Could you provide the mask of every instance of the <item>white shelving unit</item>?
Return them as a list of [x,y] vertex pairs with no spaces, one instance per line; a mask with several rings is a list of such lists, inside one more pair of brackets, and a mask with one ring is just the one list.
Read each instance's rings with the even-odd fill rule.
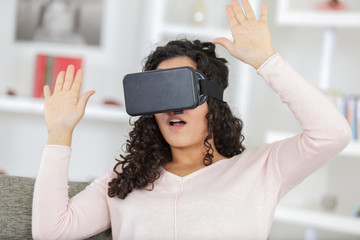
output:
[[[24,114],[43,115],[44,101],[43,99],[30,98],[18,97],[6,97],[2,96],[4,97],[0,97],[0,112],[6,112]],[[93,105],[89,104],[86,109],[84,119],[103,121],[107,122],[128,123],[130,117],[123,108],[117,106],[97,105]]]
[[333,67],[334,52],[336,47],[336,40],[337,36],[333,29],[340,28],[360,28],[360,11],[352,11],[348,10],[344,11],[339,11],[317,10],[314,5],[307,9],[291,9],[290,4],[291,0],[278,0],[276,19],[277,23],[282,26],[305,27],[319,27],[324,28],[323,33],[322,53],[320,61],[320,69],[319,78],[320,80],[318,85],[320,89],[327,90],[330,88],[331,74]]
[[295,224],[313,228],[321,229],[348,234],[356,235],[360,236],[360,219],[352,216],[347,216],[343,215],[324,212],[317,210],[304,209],[304,208],[280,205],[277,209],[275,215],[275,221]]
[[[305,27],[324,27],[323,33],[322,54],[320,61],[321,63],[319,77],[320,80],[318,85],[320,89],[326,90],[330,88],[332,79],[331,78],[332,66],[334,54],[333,54],[336,47],[336,35],[334,31],[335,28],[360,28],[360,11],[325,11],[313,9],[303,9],[301,10],[291,9],[290,4],[290,0],[278,0],[276,19],[277,23],[282,26]],[[340,154],[343,156],[356,157],[360,157],[360,142],[353,142]],[[266,140],[281,140],[279,137],[292,136],[288,133],[278,132],[269,132],[266,136]]]
[[[333,79],[331,79],[333,66],[333,61],[336,44],[336,28],[360,28],[360,11],[322,11],[310,8],[306,9],[291,9],[290,5],[295,0],[277,0],[277,11],[276,18],[277,24],[281,26],[302,27],[319,27],[323,32],[323,42],[321,43],[322,51],[320,62],[319,80],[318,87],[324,90],[330,89]],[[341,215],[336,213],[326,212],[314,209],[309,209],[299,206],[287,206],[280,203],[275,215],[275,221],[279,222],[283,222],[296,225],[305,226],[308,230],[316,232],[316,228],[345,234],[350,234],[360,236],[360,219],[349,215]],[[352,142],[340,153],[340,157],[360,158],[360,142]],[[265,136],[265,141],[269,143],[293,136],[297,133],[276,131],[268,131]],[[310,4],[316,4],[312,0]],[[306,240],[306,233],[304,235]]]

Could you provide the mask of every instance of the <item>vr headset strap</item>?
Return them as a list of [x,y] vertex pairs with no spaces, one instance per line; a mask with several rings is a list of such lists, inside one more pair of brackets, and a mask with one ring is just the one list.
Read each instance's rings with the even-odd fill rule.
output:
[[199,80],[200,88],[201,93],[206,95],[211,96],[220,100],[223,101],[223,95],[224,89],[217,84],[213,82],[211,82],[207,80]]

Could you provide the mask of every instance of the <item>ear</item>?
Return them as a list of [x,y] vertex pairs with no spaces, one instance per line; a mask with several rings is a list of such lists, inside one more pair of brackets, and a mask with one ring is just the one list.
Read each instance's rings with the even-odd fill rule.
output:
[[199,101],[198,105],[202,105],[207,99],[207,95],[200,95],[199,97]]

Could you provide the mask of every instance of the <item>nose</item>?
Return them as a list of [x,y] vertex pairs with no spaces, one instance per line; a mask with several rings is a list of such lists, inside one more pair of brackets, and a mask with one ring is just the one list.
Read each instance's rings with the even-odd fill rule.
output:
[[179,111],[174,111],[173,114],[175,115],[179,114],[183,114],[184,112],[184,110],[177,110]]
[[163,114],[167,116],[170,116],[180,114],[184,114],[184,110],[179,110],[175,111],[171,111],[160,113],[158,114]]

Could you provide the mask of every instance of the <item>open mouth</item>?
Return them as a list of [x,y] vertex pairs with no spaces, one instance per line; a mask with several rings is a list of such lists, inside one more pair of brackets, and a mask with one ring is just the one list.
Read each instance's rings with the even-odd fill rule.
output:
[[169,125],[172,126],[183,126],[187,123],[186,122],[179,119],[173,119],[169,121]]

